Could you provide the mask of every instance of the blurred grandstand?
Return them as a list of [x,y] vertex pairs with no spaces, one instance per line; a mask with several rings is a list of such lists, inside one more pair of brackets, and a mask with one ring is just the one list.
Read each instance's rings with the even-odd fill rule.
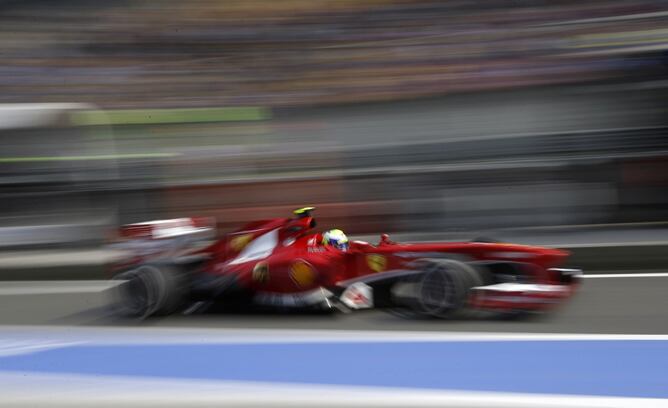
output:
[[[222,229],[247,220],[280,214],[303,203],[319,205],[323,222],[355,232],[476,230],[524,226],[665,221],[668,217],[667,124],[668,5],[661,1],[432,1],[350,0],[126,1],[107,3],[78,0],[60,2],[0,0],[0,104],[84,102],[68,115],[67,124],[40,125],[40,142],[18,136],[15,126],[4,125],[0,163],[3,205],[2,227],[45,225],[44,214],[67,225],[78,224],[62,214],[87,214],[88,225],[108,225],[151,218],[191,215],[216,215]],[[78,229],[77,236],[105,238],[105,232],[84,234]],[[6,234],[1,241],[32,243]],[[21,149],[5,149],[22,141]]]
[[668,41],[668,6],[662,1],[634,0],[486,1],[366,0],[288,0],[179,1],[175,0],[100,2],[80,0],[60,1],[0,1],[0,47],[4,52],[0,67],[0,102],[60,102],[64,100],[94,103],[106,108],[241,105],[286,106],[396,100],[456,92],[622,78],[642,67],[647,72],[665,68],[665,53]]

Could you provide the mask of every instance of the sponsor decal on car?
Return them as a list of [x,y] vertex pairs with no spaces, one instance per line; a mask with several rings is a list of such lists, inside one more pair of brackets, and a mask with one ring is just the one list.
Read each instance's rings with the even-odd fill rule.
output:
[[304,287],[311,285],[315,281],[315,277],[316,273],[312,265],[303,259],[299,259],[290,266],[290,276],[292,280],[297,286]]
[[362,282],[356,282],[349,286],[343,293],[340,299],[345,305],[352,309],[365,309],[373,307],[373,302],[372,287]]
[[235,251],[241,251],[252,239],[253,235],[249,233],[250,234],[244,234],[231,239],[230,243],[230,247]]
[[252,281],[263,284],[269,281],[269,273],[268,266],[266,262],[258,262],[254,267],[252,273]]
[[381,272],[385,270],[387,266],[387,260],[385,256],[377,254],[370,254],[366,256],[366,261],[369,268],[375,272]]

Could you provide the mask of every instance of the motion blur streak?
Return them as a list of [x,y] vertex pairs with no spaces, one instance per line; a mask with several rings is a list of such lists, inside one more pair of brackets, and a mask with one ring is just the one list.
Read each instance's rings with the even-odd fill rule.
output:
[[459,231],[545,225],[661,221],[667,218],[666,173],[666,63],[668,8],[664,2],[643,0],[609,1],[452,2],[379,0],[363,1],[160,1],[100,4],[75,0],[62,2],[0,1],[0,102],[13,104],[0,107],[1,231],[3,246],[105,241],[117,223],[196,214],[217,216],[221,229],[307,203],[319,204],[321,220],[355,233],[384,231]]
[[[480,238],[559,247],[573,252],[566,267],[609,272],[611,279],[586,279],[575,307],[552,319],[508,323],[507,330],[554,332],[580,331],[613,333],[618,329],[647,334],[666,332],[665,277],[633,274],[653,270],[665,275],[668,263],[668,3],[662,0],[449,0],[156,0],[88,1],[0,0],[0,280],[90,280],[108,277],[107,267],[125,254],[109,242],[117,243],[120,224],[189,217],[216,220],[212,233],[225,233],[254,220],[287,216],[297,207],[318,206],[318,228],[337,228],[375,244],[381,232],[409,241]],[[108,312],[108,292],[96,284],[55,282],[23,287],[0,283],[0,323],[98,324]],[[395,330],[409,324],[445,331],[429,323],[382,319],[372,313],[370,319],[351,317],[353,328]],[[295,320],[305,328],[338,326],[340,320]],[[226,318],[243,328],[257,318],[244,315]],[[501,322],[474,322],[472,327],[487,331]],[[296,327],[270,316],[262,325]],[[192,326],[211,324],[193,315]]]

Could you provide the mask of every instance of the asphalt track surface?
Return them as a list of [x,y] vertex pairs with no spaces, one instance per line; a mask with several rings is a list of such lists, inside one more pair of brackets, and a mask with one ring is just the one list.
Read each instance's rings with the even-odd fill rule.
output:
[[[246,314],[210,313],[185,316],[181,315],[150,319],[142,322],[116,319],[109,314],[111,296],[109,291],[81,290],[72,292],[56,290],[35,290],[32,294],[30,288],[21,293],[0,295],[0,325],[36,325],[129,326],[200,328],[243,328],[300,329],[423,331],[489,332],[641,334],[668,334],[668,276],[634,276],[625,277],[610,277],[585,279],[577,295],[571,301],[548,314],[517,320],[490,319],[474,321],[409,320],[377,311],[366,311],[347,314],[319,315],[297,314]],[[43,289],[45,283],[39,283]]]

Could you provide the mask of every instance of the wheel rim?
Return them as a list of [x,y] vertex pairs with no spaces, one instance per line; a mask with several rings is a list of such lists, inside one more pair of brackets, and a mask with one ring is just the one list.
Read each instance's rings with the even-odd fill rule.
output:
[[145,284],[141,278],[136,276],[125,283],[125,294],[131,305],[134,310],[139,310],[143,309],[142,305],[145,307],[148,303],[148,290]]
[[439,269],[430,272],[425,275],[420,286],[420,297],[422,305],[427,313],[437,313],[452,308],[455,303],[455,294],[454,285],[452,279],[446,271]]
[[152,297],[148,283],[138,271],[132,271],[118,277],[126,281],[118,286],[119,300],[124,313],[132,316],[141,317],[146,315],[150,308],[151,298]]

